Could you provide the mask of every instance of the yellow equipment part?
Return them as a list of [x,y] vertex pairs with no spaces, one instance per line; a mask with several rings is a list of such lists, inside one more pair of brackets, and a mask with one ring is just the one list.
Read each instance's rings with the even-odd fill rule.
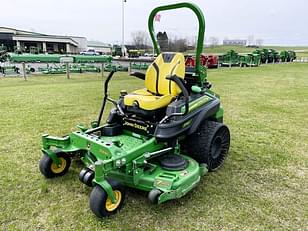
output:
[[120,204],[120,203],[122,199],[122,194],[119,190],[115,190],[113,191],[114,193],[116,198],[116,202],[113,204],[111,199],[109,196],[107,199],[105,205],[107,211],[110,212],[114,211]]
[[171,102],[174,97],[178,95],[181,91],[177,85],[173,82],[167,79],[168,76],[175,75],[179,77],[184,79],[185,75],[185,59],[183,53],[161,53],[149,67],[147,70],[145,78],[145,85],[146,89],[141,89],[137,90],[132,93],[125,96],[124,99],[124,104],[127,106],[132,106],[136,103],[141,109],[148,110],[155,110],[167,106]]

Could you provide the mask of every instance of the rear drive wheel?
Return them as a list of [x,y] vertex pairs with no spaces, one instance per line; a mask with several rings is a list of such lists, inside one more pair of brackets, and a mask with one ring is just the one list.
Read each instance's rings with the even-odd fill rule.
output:
[[206,163],[209,171],[213,171],[219,168],[222,164],[227,155],[229,149],[230,143],[230,133],[228,127],[224,124],[211,121],[203,121],[197,131],[191,135],[186,138],[182,143],[182,147],[185,152],[190,156],[200,163]]
[[100,186],[96,185],[93,189],[90,196],[90,207],[92,211],[97,217],[101,218],[106,217],[112,215],[116,213],[122,208],[125,196],[125,191],[124,187],[119,184],[118,182],[114,181],[108,181],[111,185],[116,198],[116,202],[112,203],[111,199],[108,195],[106,191]]
[[60,161],[60,164],[58,165],[46,154],[45,153],[40,161],[39,166],[39,168],[41,173],[47,178],[51,178],[59,176],[62,176],[66,174],[69,168],[71,163],[71,159],[66,153],[62,152],[56,152],[56,154]]

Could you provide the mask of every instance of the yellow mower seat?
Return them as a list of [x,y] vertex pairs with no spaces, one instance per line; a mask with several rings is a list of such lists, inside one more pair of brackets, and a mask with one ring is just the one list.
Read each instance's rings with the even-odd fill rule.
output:
[[175,83],[165,78],[172,75],[176,75],[180,78],[184,79],[185,73],[185,59],[183,53],[161,53],[148,68],[146,72],[145,79],[145,89],[140,89],[133,92],[129,94],[124,97],[124,104],[127,106],[137,106],[141,109],[146,110],[154,110],[162,108],[167,106],[181,91]]

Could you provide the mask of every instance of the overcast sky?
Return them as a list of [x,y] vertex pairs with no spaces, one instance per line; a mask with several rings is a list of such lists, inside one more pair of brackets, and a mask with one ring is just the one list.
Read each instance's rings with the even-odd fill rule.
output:
[[[206,37],[214,36],[220,39],[245,38],[252,34],[255,39],[263,39],[265,44],[286,45],[308,45],[308,0],[257,0],[253,1],[245,0],[191,0],[203,10],[206,20]],[[122,0],[7,0],[1,0],[0,9],[0,26],[4,26],[50,34],[86,36],[89,40],[96,40],[104,42],[121,42],[121,13]],[[181,2],[174,0],[128,0],[125,4],[125,41],[130,42],[132,31],[147,30],[147,19],[150,12],[154,7],[170,3]],[[180,37],[192,37],[196,34],[197,20],[189,10],[180,10],[161,14],[161,22],[155,24],[157,30],[164,30]]]

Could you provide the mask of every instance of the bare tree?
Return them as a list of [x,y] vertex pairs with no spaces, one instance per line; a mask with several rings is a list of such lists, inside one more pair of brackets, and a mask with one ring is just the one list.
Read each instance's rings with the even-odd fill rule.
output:
[[219,39],[216,37],[213,36],[209,38],[210,45],[213,47],[217,46],[219,42]]
[[186,51],[188,47],[187,42],[187,40],[185,39],[180,39],[174,38],[169,41],[169,47],[170,51],[177,51],[182,52]]
[[147,32],[143,31],[135,31],[131,33],[132,38],[132,42],[134,46],[135,45],[138,49],[144,49],[148,46],[149,42],[149,38]]

